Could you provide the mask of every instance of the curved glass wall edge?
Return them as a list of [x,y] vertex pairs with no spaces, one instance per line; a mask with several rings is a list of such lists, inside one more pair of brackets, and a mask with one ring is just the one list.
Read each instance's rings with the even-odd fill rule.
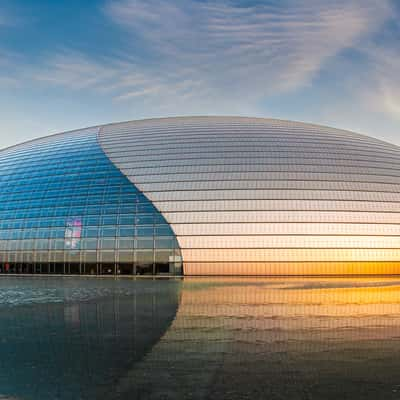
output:
[[168,224],[152,203],[123,175],[104,153],[97,140],[98,127],[31,141],[0,152],[0,190],[2,200],[0,204],[0,273],[119,275],[136,275],[149,274],[182,275],[182,264],[180,250],[174,234]]

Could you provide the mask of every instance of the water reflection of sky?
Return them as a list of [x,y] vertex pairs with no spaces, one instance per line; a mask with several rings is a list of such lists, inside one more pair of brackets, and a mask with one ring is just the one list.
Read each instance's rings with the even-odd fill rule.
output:
[[361,399],[400,399],[400,278],[322,279],[318,278],[230,279],[187,278],[183,280],[132,280],[56,278],[1,278],[0,283],[0,398],[37,399],[112,399],[213,399],[334,399],[338,398]]

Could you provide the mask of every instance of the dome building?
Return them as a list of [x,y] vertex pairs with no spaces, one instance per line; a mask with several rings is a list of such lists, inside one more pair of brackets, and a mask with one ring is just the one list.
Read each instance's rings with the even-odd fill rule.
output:
[[397,146],[356,133],[304,123],[268,119],[236,117],[182,117],[116,123],[59,134],[17,145],[0,151],[0,270],[9,273],[218,275],[328,275],[351,274],[395,274],[400,272],[400,151]]

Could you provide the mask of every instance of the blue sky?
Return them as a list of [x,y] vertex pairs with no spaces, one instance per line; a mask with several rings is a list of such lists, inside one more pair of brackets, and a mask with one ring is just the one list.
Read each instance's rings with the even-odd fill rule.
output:
[[240,115],[270,117],[306,121],[357,131],[400,144],[400,0],[212,0],[0,0],[0,147],[52,133],[103,123],[142,118],[182,115]]

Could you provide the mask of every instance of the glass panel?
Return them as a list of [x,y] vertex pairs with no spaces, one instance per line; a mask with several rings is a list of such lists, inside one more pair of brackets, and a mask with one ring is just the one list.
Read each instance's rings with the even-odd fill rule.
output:
[[136,247],[139,249],[152,249],[154,246],[154,242],[153,238],[138,238],[136,242]]
[[137,236],[142,237],[149,237],[153,236],[154,232],[153,226],[138,226],[136,230]]
[[127,215],[120,215],[119,222],[120,225],[133,225],[135,222],[135,216],[133,215],[129,215],[129,214]]
[[121,263],[132,263],[133,266],[134,258],[134,252],[133,250],[131,251],[119,251],[118,256],[119,254],[119,260],[117,260]]
[[103,238],[100,242],[100,248],[103,249],[109,249],[111,250],[116,248],[115,239],[109,239]]
[[136,274],[141,275],[149,274],[153,274],[154,256],[154,252],[151,250],[138,250],[135,254],[136,259],[135,262]]
[[135,242],[133,238],[120,238],[118,241],[118,248],[121,249],[134,249],[135,245]]
[[120,226],[119,231],[119,236],[122,237],[131,237],[135,236],[135,229],[134,227]]

